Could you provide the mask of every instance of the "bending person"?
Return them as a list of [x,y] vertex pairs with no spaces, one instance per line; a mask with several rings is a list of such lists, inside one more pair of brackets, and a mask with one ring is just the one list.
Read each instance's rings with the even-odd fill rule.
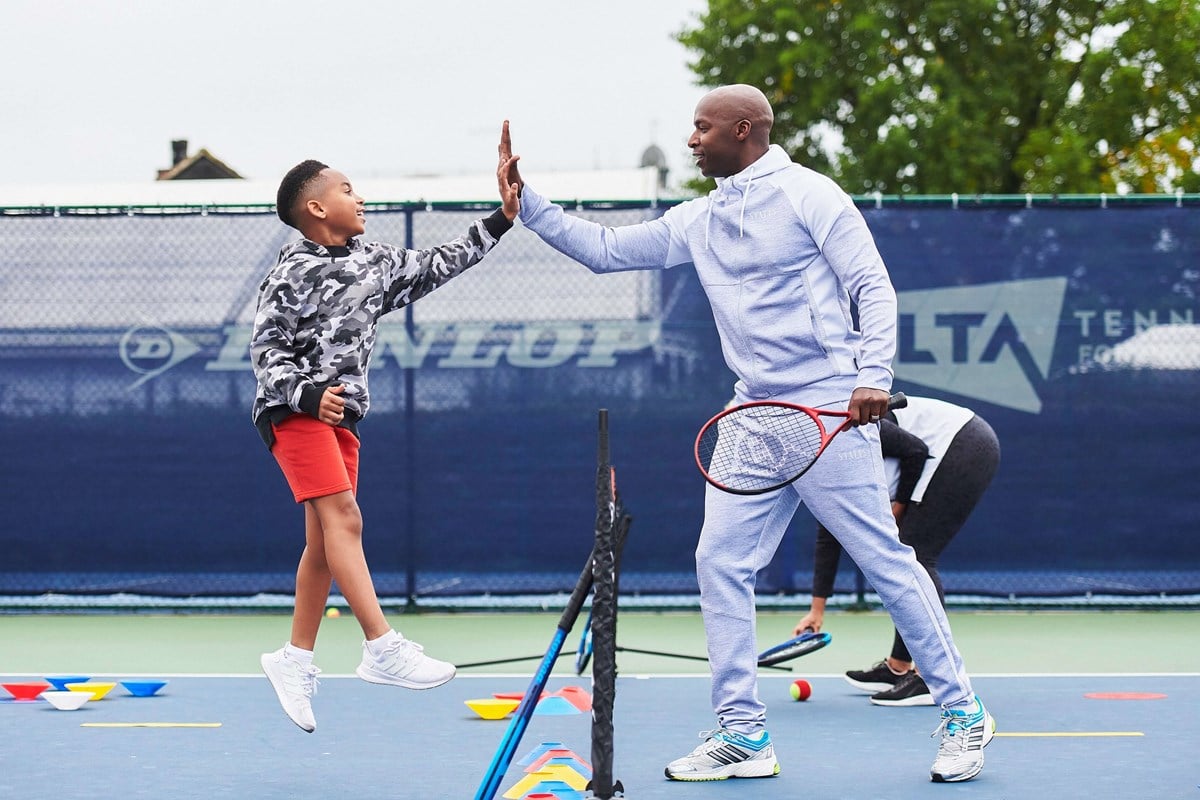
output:
[[[926,568],[944,607],[944,589],[937,567],[941,553],[961,529],[992,480],[1001,457],[998,439],[988,423],[969,409],[938,400],[908,396],[908,407],[890,412],[881,424],[880,437],[894,515],[899,525],[900,540],[914,549],[918,561]],[[872,693],[871,703],[884,706],[933,705],[929,688],[916,668],[911,653],[897,629],[890,655],[867,669],[846,671],[846,680],[856,688]],[[812,609],[796,624],[794,633],[822,630],[827,597],[832,595],[842,546],[830,531],[818,523],[815,549]]]

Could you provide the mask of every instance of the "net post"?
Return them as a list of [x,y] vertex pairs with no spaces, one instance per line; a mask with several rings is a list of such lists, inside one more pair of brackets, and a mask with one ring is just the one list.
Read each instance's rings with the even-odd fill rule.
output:
[[592,778],[588,785],[589,797],[604,800],[614,797],[614,791],[620,789],[620,784],[613,781],[613,710],[615,701],[617,592],[618,561],[621,544],[627,531],[629,518],[620,513],[610,456],[607,410],[601,409],[599,413],[599,440],[597,470],[595,542],[593,557],[592,643],[593,647],[592,678],[593,690],[591,744]]

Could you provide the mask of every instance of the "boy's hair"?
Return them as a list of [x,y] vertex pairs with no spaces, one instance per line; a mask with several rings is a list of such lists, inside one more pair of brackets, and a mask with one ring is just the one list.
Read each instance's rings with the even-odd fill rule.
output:
[[328,165],[315,160],[309,159],[298,164],[289,171],[282,180],[277,193],[277,214],[284,223],[294,228],[299,229],[293,217],[293,213],[298,200],[312,183]]

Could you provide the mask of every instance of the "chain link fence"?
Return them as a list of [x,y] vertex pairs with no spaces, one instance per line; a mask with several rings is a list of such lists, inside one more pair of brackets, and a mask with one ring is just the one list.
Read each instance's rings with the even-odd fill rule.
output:
[[[901,328],[896,387],[973,407],[998,429],[1005,455],[999,478],[944,561],[948,592],[1018,602],[1023,598],[1113,596],[1162,599],[1200,593],[1199,509],[1190,485],[1200,459],[1187,443],[1200,431],[1177,403],[1199,388],[1200,197],[1110,200],[1075,198],[858,198],[900,292]],[[0,534],[0,595],[258,596],[290,593],[304,522],[248,419],[255,388],[247,351],[259,282],[292,233],[266,208],[0,209],[0,419],[4,448],[0,500],[10,521]],[[361,492],[368,552],[381,594],[416,601],[479,602],[569,589],[591,538],[595,410],[610,409],[618,481],[634,519],[621,586],[634,596],[694,594],[692,554],[701,519],[703,486],[689,457],[694,429],[729,398],[732,385],[701,287],[690,268],[594,276],[518,226],[476,267],[407,309],[385,317],[371,368],[372,412],[364,424]],[[448,241],[492,209],[474,204],[398,205],[369,206],[368,237],[419,248]],[[812,519],[801,513],[775,561],[759,580],[764,598],[805,594],[811,570]],[[572,212],[614,227],[656,218],[670,204],[579,203]],[[1125,476],[1113,476],[1100,457],[1117,449],[1135,457]],[[1149,430],[1146,422],[1166,413],[1183,420],[1172,432]],[[838,591],[862,593],[852,571],[843,569]]]

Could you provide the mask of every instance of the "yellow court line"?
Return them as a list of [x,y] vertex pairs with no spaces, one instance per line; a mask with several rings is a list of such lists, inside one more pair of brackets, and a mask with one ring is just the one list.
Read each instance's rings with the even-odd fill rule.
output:
[[1022,737],[1026,738],[1049,737],[1139,737],[1144,736],[1144,732],[1136,731],[1119,732],[1098,731],[1094,732],[998,732],[993,735],[999,737]]
[[112,728],[144,727],[149,728],[214,728],[221,727],[222,723],[216,722],[194,723],[172,722],[123,722],[101,723],[96,722],[92,723],[81,723],[81,727]]

